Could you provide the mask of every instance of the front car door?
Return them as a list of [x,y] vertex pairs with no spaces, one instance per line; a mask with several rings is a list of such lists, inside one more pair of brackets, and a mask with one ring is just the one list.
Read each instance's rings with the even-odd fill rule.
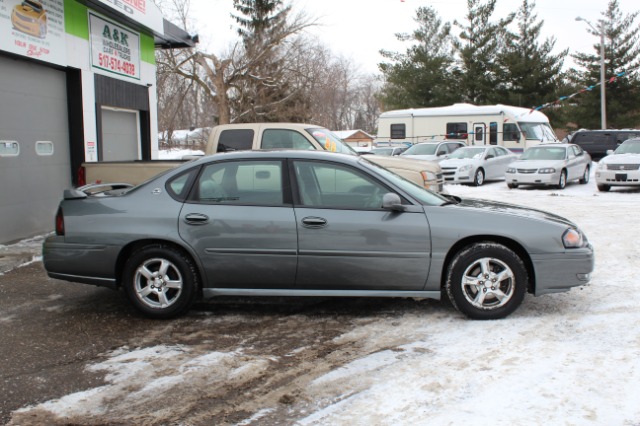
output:
[[193,248],[201,260],[206,273],[204,287],[229,288],[289,288],[294,287],[297,258],[297,245],[296,226],[291,199],[291,192],[286,184],[283,161],[266,159],[262,160],[241,160],[212,162],[202,167],[189,197],[181,211],[178,224],[181,237]]
[[298,289],[357,290],[422,290],[425,286],[430,264],[430,233],[426,216],[422,210],[415,213],[406,212],[400,213],[381,209],[383,194],[391,191],[363,170],[339,164],[306,160],[294,160],[292,168],[296,183],[298,199],[294,208],[298,231],[298,269],[296,283]]

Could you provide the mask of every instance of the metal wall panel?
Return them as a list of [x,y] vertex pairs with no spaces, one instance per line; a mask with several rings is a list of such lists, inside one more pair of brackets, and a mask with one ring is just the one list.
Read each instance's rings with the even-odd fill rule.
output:
[[[0,245],[34,235],[48,233],[54,229],[54,216],[64,188],[71,186],[66,83],[66,76],[64,72],[30,62],[0,56],[0,140],[13,140],[19,142],[20,152],[18,156],[0,157]],[[51,141],[53,145],[53,155],[37,155],[36,150],[36,141]]]

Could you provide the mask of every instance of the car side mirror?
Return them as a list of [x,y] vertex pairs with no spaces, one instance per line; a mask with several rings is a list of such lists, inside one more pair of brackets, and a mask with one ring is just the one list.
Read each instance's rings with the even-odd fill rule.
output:
[[494,158],[494,155],[490,154],[488,156],[487,154],[486,160],[488,160]]
[[607,156],[608,155],[612,155],[614,152],[615,151],[610,149],[606,151]]
[[399,195],[395,193],[384,193],[382,201],[382,208],[388,210],[397,211],[402,212],[400,211],[405,211],[405,206],[402,205],[401,199]]

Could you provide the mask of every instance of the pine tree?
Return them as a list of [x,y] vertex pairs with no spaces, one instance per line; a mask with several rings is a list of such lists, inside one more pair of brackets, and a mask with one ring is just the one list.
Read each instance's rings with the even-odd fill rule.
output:
[[448,23],[443,24],[434,9],[430,7],[417,8],[415,20],[420,27],[410,35],[404,34],[396,34],[397,38],[402,41],[409,41],[414,44],[404,53],[398,53],[381,50],[381,55],[390,61],[378,65],[384,77],[384,84],[379,97],[384,110],[417,107],[441,106],[449,104],[459,99],[455,91],[450,89],[456,85],[452,82],[453,76],[450,71],[452,62],[451,41],[450,31],[452,26]]
[[537,21],[537,17],[534,13],[535,1],[523,0],[521,6],[516,15],[518,32],[515,34],[507,33],[506,43],[504,51],[499,59],[505,71],[502,83],[500,87],[503,93],[501,103],[526,107],[535,107],[549,102],[554,96],[558,87],[564,59],[568,52],[568,48],[556,55],[551,54],[556,42],[554,38],[546,39],[541,45],[539,41],[540,33],[544,21]]
[[458,89],[462,94],[464,101],[476,104],[487,104],[496,103],[500,98],[499,89],[504,78],[498,59],[505,46],[506,28],[513,20],[515,15],[513,13],[495,23],[490,20],[495,10],[496,0],[488,0],[486,4],[481,3],[481,0],[467,0],[467,7],[466,24],[454,20],[454,25],[461,29],[460,37],[454,41],[454,47],[458,57],[458,71],[460,78]]
[[640,126],[640,79],[637,74],[640,64],[640,29],[635,22],[639,12],[623,15],[620,10],[618,0],[611,0],[595,28],[587,28],[588,32],[597,37],[597,42],[593,45],[594,53],[577,53],[572,56],[585,71],[577,73],[576,83],[585,88],[594,86],[593,90],[587,91],[574,98],[576,104],[574,117],[578,127],[600,129],[600,87],[596,85],[600,80],[600,32],[604,26],[605,54],[605,83],[607,124],[607,128],[624,128]]

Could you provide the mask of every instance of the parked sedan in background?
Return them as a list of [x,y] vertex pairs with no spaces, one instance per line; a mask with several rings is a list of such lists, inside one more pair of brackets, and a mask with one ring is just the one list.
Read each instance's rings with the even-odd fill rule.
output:
[[407,150],[408,146],[387,146],[383,147],[378,147],[374,148],[369,151],[370,154],[389,156],[396,156],[401,154]]
[[587,283],[594,266],[593,250],[581,230],[569,220],[547,212],[502,203],[442,196],[427,190],[359,156],[313,151],[238,151],[207,156],[183,165],[131,189],[89,196],[90,188],[67,190],[56,216],[56,235],[48,237],[43,244],[43,262],[50,278],[123,289],[134,306],[149,317],[166,318],[185,313],[196,299],[222,295],[267,296],[345,296],[450,298],[457,310],[474,319],[494,319],[506,317],[520,305],[527,292],[539,295],[564,291]]
[[505,173],[509,164],[518,158],[518,155],[503,147],[497,146],[466,146],[458,149],[454,152],[446,159],[440,162],[443,172],[445,183],[453,183],[472,184],[476,186],[480,186],[487,180],[504,179]]
[[600,160],[595,174],[597,186],[600,191],[609,191],[612,186],[640,186],[640,138],[636,138],[625,141],[614,151],[607,151],[610,154]]
[[445,159],[456,150],[467,145],[462,142],[444,141],[432,141],[430,142],[424,142],[415,144],[407,149],[407,150],[400,155],[404,158],[412,158],[422,160],[437,161],[441,161]]
[[589,181],[591,166],[591,156],[579,146],[574,144],[560,143],[550,143],[535,146],[527,149],[518,160],[509,165],[505,175],[505,179],[509,188],[516,188],[520,185],[554,186],[560,189],[564,189],[567,183],[577,179],[581,184],[585,184]]

